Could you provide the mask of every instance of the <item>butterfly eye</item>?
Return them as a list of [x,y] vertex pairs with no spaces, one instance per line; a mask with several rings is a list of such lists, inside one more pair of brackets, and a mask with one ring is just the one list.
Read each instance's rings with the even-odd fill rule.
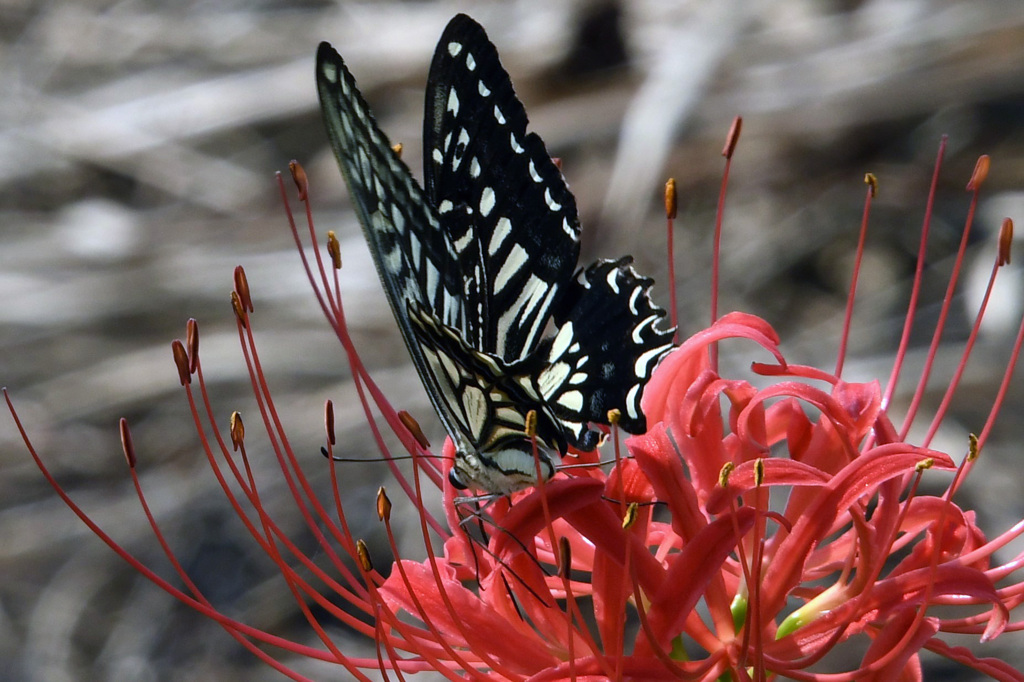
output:
[[466,490],[470,486],[462,480],[456,468],[452,467],[449,471],[448,476],[449,481],[453,488],[457,490]]

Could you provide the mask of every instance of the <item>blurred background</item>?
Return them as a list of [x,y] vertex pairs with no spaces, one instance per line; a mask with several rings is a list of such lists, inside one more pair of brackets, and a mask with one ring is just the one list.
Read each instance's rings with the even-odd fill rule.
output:
[[[342,240],[345,310],[363,357],[392,401],[416,415],[438,444],[439,432],[386,305],[320,122],[312,71],[316,44],[327,39],[340,50],[385,130],[418,174],[424,83],[435,42],[452,14],[467,10],[488,29],[531,119],[576,193],[584,229],[583,262],[633,252],[640,271],[657,279],[655,298],[667,307],[662,192],[666,177],[676,177],[680,194],[676,265],[682,333],[694,333],[709,319],[710,239],[723,163],[720,150],[734,115],[745,117],[725,213],[721,309],[755,312],[776,326],[789,361],[833,367],[869,170],[879,177],[846,379],[887,378],[901,331],[933,164],[942,134],[949,135],[913,342],[892,411],[899,416],[913,390],[970,202],[964,188],[979,153],[993,156],[960,288],[920,423],[922,433],[955,366],[995,251],[994,237],[1004,215],[1024,221],[1024,6],[1017,0],[776,0],[757,3],[576,0],[571,2],[191,2],[2,0],[0,18],[0,373],[38,450],[79,503],[116,538],[151,564],[164,566],[127,478],[115,424],[122,415],[131,420],[143,484],[172,545],[211,600],[239,619],[285,636],[310,639],[286,588],[234,518],[203,458],[171,359],[169,341],[183,335],[187,317],[200,320],[203,363],[222,425],[236,408],[249,417],[250,446],[269,506],[279,508],[286,493],[253,435],[258,424],[228,300],[233,266],[245,265],[255,301],[255,328],[264,366],[295,449],[317,468],[325,398],[339,405],[339,441],[350,456],[373,456],[369,430],[358,414],[344,356],[315,305],[286,225],[273,174],[298,158],[309,173],[318,230],[335,229]],[[6,417],[0,425],[0,680],[280,680],[221,631],[142,579],[95,538],[51,492]],[[1024,301],[1024,276],[1009,269],[956,401],[935,445],[960,456],[969,431],[980,431],[1001,376]],[[1000,424],[959,503],[978,509],[982,525],[993,536],[1022,517],[1023,379],[1012,384]],[[382,464],[349,468],[344,498],[370,515]],[[974,650],[1024,664],[1012,635]],[[314,677],[338,679],[338,670],[301,662],[295,667]],[[759,358],[739,349],[724,359],[740,370]],[[375,519],[353,533],[381,542]],[[928,673],[949,680],[954,671],[930,659]]]

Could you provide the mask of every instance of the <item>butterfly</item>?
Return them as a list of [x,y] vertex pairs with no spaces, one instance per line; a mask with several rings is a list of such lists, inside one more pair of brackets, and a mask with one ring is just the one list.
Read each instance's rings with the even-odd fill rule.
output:
[[[538,135],[527,132],[527,115],[483,28],[466,15],[452,18],[437,45],[427,80],[424,131],[424,184],[421,188],[376,122],[341,57],[327,42],[319,45],[316,68],[317,87],[328,137],[348,187],[378,272],[409,353],[438,416],[454,444],[456,454],[448,477],[453,487],[505,495],[537,484],[536,454],[545,481],[570,447],[587,452],[599,445],[611,409],[619,410],[619,426],[630,433],[643,432],[647,426],[639,405],[642,392],[660,358],[671,349],[673,330],[659,329],[666,313],[650,300],[651,279],[636,274],[630,257],[599,261],[577,271],[581,231],[574,197]],[[535,413],[535,426],[526,426],[529,412]]]

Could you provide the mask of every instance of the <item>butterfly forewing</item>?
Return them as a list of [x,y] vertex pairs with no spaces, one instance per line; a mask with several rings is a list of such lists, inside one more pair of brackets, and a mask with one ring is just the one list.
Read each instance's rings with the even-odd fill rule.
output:
[[436,410],[450,432],[456,427],[450,408],[443,400],[438,386],[431,386],[421,345],[408,319],[407,304],[415,302],[434,312],[445,325],[464,332],[466,319],[461,292],[462,279],[455,264],[454,249],[435,212],[406,166],[393,150],[386,136],[379,129],[341,58],[329,44],[321,43],[317,56],[317,84],[327,132],[340,167],[346,180],[380,277],[409,351]]
[[561,288],[573,276],[579,251],[579,228],[575,201],[538,135],[527,132],[527,115],[482,28],[468,17],[458,16],[450,22],[437,45],[428,80],[424,143],[426,194],[448,228],[466,284],[463,290],[469,342],[473,347],[510,361],[523,359],[537,346]]

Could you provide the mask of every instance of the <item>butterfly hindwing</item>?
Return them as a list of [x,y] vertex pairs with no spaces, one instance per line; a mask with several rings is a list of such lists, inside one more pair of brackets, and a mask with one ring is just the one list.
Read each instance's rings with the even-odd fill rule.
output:
[[590,450],[598,443],[600,433],[588,427],[588,423],[608,423],[608,410],[619,409],[619,426],[631,434],[646,431],[646,421],[640,409],[642,392],[660,358],[672,348],[673,330],[664,331],[658,328],[666,312],[652,303],[650,296],[651,279],[638,275],[631,265],[631,257],[616,260],[600,260],[580,272],[567,287],[558,307],[553,311],[557,330],[549,349],[546,365],[538,380],[542,395],[562,424],[571,445],[582,450]]
[[536,381],[540,368],[536,361],[508,363],[493,355],[475,350],[450,328],[440,323],[436,316],[419,304],[411,303],[409,307],[409,319],[422,345],[432,377],[443,392],[446,401],[451,405],[462,432],[482,450],[495,450],[503,439],[520,439],[525,429],[525,414],[532,410],[537,414],[539,435],[545,442],[555,444],[562,450],[566,447],[557,419],[545,402]]
[[480,25],[461,14],[450,22],[437,45],[428,80],[424,134],[425,187],[428,198],[448,226],[466,283],[464,292],[469,331],[467,340],[473,347],[510,361],[523,359],[537,346],[562,286],[571,279],[578,258],[580,230],[574,198],[539,136],[527,132],[527,117],[497,54]]

